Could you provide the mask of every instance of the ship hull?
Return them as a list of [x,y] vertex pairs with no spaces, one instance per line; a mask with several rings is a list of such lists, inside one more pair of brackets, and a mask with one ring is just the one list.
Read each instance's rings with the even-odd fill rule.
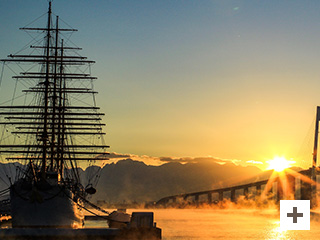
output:
[[68,189],[60,185],[50,186],[48,189],[40,190],[34,187],[31,189],[24,189],[20,184],[14,184],[11,188],[10,194],[11,196],[11,204],[12,226],[14,228],[33,228],[37,227],[50,228],[80,228],[83,226],[84,216],[77,203],[74,202],[73,197],[73,193]]

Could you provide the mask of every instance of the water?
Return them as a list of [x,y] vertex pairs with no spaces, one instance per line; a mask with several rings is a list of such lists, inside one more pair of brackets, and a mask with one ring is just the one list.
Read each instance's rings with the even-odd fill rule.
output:
[[[280,231],[279,226],[279,214],[277,210],[268,210],[222,209],[156,209],[150,211],[154,211],[155,215],[155,219],[158,227],[162,228],[162,235],[164,240],[190,240],[199,239],[203,240],[216,239],[222,239],[226,240],[231,239],[250,239],[281,240],[320,239],[320,221],[311,220],[311,231]],[[148,211],[150,210],[128,210],[129,214],[133,211]]]
[[[311,231],[281,231],[279,228],[279,214],[277,210],[271,209],[267,210],[247,209],[215,209],[209,208],[207,209],[157,209],[153,210],[135,209],[128,210],[128,213],[132,213],[132,211],[153,211],[155,215],[155,220],[162,231],[163,240],[193,240],[197,239],[206,240],[213,240],[217,239],[230,240],[248,240],[246,239],[255,240],[295,240],[308,239],[306,240],[320,239],[320,217],[313,216],[311,222]],[[87,221],[85,227],[89,228],[96,227],[107,227],[106,221]]]

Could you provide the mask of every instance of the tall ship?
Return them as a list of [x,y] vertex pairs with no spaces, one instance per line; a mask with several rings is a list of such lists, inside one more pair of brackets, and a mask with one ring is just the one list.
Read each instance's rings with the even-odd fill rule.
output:
[[[101,122],[103,114],[96,104],[95,97],[97,93],[93,88],[93,83],[97,78],[91,75],[91,66],[94,62],[79,54],[80,49],[71,42],[70,37],[76,30],[67,25],[52,13],[50,0],[48,11],[44,16],[46,25],[41,27],[32,25],[20,28],[31,36],[32,40],[24,49],[1,60],[3,67],[8,67],[13,71],[12,82],[14,91],[10,100],[5,102],[3,98],[8,94],[2,85],[1,92],[0,117],[0,127],[1,131],[0,148],[1,162],[11,161],[16,163],[14,168],[9,168],[11,175],[8,174],[11,215],[13,228],[78,228],[83,226],[84,216],[82,210],[87,202],[88,196],[96,192],[94,185],[101,169],[93,166],[95,162],[108,159],[107,148],[103,138],[103,128],[105,124]],[[82,183],[84,178],[92,180],[87,183]],[[91,166],[90,171],[81,170]],[[91,170],[93,176],[87,176]]]

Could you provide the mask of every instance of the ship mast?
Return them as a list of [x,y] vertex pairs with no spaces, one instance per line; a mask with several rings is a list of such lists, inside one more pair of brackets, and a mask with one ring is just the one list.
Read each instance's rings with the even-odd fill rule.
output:
[[48,105],[49,101],[48,99],[49,87],[49,83],[50,59],[50,43],[51,33],[50,35],[51,29],[51,1],[49,1],[48,19],[47,28],[47,34],[46,39],[47,37],[46,54],[46,76],[44,84],[45,85],[45,89],[44,94],[45,94],[44,99],[44,114],[43,131],[43,135],[42,140],[43,144],[42,161],[42,170],[41,168],[42,177],[45,178],[46,168],[47,152],[48,132],[47,127],[48,129]]
[[[55,60],[54,68],[53,81],[53,89],[52,104],[53,110],[52,108],[53,115],[52,113],[52,118],[51,122],[54,123],[56,120],[56,112],[57,88],[57,65],[58,47],[58,15],[56,18],[56,28],[55,47],[55,54],[54,52]],[[51,128],[52,135],[51,152],[55,152],[56,151],[55,146],[55,125],[53,123]],[[52,171],[53,169],[54,159],[54,155],[51,155],[51,163],[50,165]]]
[[[106,125],[100,122],[103,113],[97,112],[100,108],[95,105],[94,96],[95,92],[89,83],[97,78],[86,72],[89,68],[76,72],[83,66],[89,66],[95,62],[77,54],[69,54],[82,49],[77,47],[65,46],[64,41],[60,38],[61,32],[73,32],[78,30],[67,28],[60,28],[58,15],[54,26],[52,22],[51,0],[49,2],[46,28],[25,27],[20,29],[27,31],[45,32],[44,43],[41,47],[37,42],[29,48],[43,51],[43,56],[32,53],[28,55],[19,54],[9,55],[7,59],[0,60],[7,63],[20,63],[38,65],[42,66],[39,71],[30,70],[24,71],[12,78],[22,81],[35,80],[35,84],[21,92],[28,94],[34,94],[36,100],[26,105],[8,106],[0,106],[0,127],[13,126],[13,130],[9,130],[12,135],[24,136],[26,141],[19,144],[0,145],[0,154],[8,160],[25,160],[37,166],[36,170],[41,174],[36,177],[45,179],[48,171],[55,172],[63,178],[63,169],[68,161],[68,167],[76,168],[78,160],[108,160],[106,150],[110,146],[104,145],[102,127]],[[82,105],[71,105],[72,100],[89,95],[93,94],[93,103]],[[91,143],[83,143],[88,139],[96,139]],[[81,103],[84,101],[80,100],[74,102]],[[75,141],[79,136],[81,141]],[[101,143],[97,143],[99,138]]]

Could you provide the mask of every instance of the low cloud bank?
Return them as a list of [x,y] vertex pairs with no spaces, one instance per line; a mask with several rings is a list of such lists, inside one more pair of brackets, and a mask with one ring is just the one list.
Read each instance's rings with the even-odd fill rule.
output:
[[255,166],[260,167],[263,163],[260,161],[250,160],[228,159],[210,156],[198,157],[176,157],[170,156],[160,157],[156,157],[145,155],[125,154],[113,152],[111,152],[108,156],[109,160],[105,162],[106,164],[111,163],[115,163],[121,160],[129,159],[137,161],[141,161],[148,165],[152,165],[157,166],[162,165],[166,163],[179,163],[183,164],[190,163],[205,163],[212,162],[217,163],[221,165],[231,163],[241,166]]

